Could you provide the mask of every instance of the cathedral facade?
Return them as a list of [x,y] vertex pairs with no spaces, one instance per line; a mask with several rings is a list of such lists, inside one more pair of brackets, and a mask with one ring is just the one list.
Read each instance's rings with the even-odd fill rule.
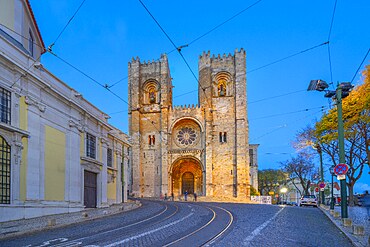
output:
[[174,194],[175,197],[187,192],[209,197],[248,199],[250,194],[249,135],[247,112],[246,67],[246,52],[242,49],[235,51],[234,55],[211,56],[210,52],[203,52],[199,59],[198,105],[186,106],[174,106],[172,102],[172,80],[166,55],[162,55],[159,61],[141,63],[139,58],[134,59],[128,64],[129,76],[129,129],[132,142],[131,162],[132,168],[132,195],[139,197],[157,197]]

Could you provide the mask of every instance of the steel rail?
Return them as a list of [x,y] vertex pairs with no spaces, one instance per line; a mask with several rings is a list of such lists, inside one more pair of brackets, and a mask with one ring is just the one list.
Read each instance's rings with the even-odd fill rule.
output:
[[199,228],[192,232],[184,236],[163,246],[164,247],[170,246],[183,240],[195,234],[201,230],[208,226],[216,219],[217,215],[217,213],[211,208],[209,207],[215,207],[224,211],[230,216],[230,219],[226,227],[225,227],[217,234],[211,238],[209,239],[204,243],[199,246],[205,246],[208,244],[212,244],[218,238],[223,234],[226,232],[233,222],[233,216],[230,211],[227,210],[223,208],[217,206],[213,206],[207,207],[209,206],[203,206],[213,212],[213,217],[205,224]]
[[[93,238],[94,237],[106,234],[111,233],[130,227],[140,224],[160,216],[161,215],[168,211],[168,207],[167,205],[163,205],[166,207],[162,211],[150,217],[121,227],[105,231],[94,234]],[[74,239],[69,240],[71,241],[61,243],[59,244],[53,245],[53,247],[56,247],[69,246],[69,244],[73,244],[74,242],[88,239],[92,237],[92,236],[87,236],[85,237]],[[152,224],[156,224],[165,220],[173,216],[179,211],[179,207],[177,205],[173,204],[173,205],[176,209],[173,213],[166,217]]]

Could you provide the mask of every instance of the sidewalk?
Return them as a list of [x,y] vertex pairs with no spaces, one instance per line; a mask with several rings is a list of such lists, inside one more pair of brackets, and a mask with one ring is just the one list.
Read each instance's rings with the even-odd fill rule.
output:
[[[338,218],[334,217],[334,214],[331,214],[328,206],[320,206],[320,208],[335,225],[350,239],[355,246],[360,247],[370,246],[370,222],[367,218],[367,213],[365,208],[361,207],[348,207],[348,218],[352,220],[352,226],[345,226],[340,216],[341,207],[334,207],[334,211],[340,213]],[[354,235],[354,226],[359,226],[364,228],[364,235]]]
[[81,222],[99,218],[106,216],[115,214],[135,209],[141,206],[140,202],[138,201],[129,200],[128,202],[120,204],[116,204],[106,208],[94,208],[88,209],[78,212],[61,214],[51,215],[39,217],[28,219],[24,219],[12,221],[4,222],[0,223],[0,240],[5,238],[12,237],[28,233],[61,227]]

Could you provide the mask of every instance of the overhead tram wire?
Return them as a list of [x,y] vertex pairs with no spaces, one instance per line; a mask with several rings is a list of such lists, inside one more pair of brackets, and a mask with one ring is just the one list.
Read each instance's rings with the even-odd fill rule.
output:
[[312,50],[322,46],[325,45],[329,44],[329,41],[327,41],[325,42],[320,44],[301,51],[285,57],[269,63],[260,67],[247,71],[247,74],[250,73],[254,72],[261,69],[275,64],[283,61],[293,57],[301,54]]
[[329,67],[330,72],[330,76],[331,82],[330,83],[333,87],[333,79],[332,66],[331,57],[330,42],[329,44],[331,37],[332,29],[334,21],[335,13],[336,12],[337,0],[335,0],[334,9],[333,7],[333,12],[331,20],[331,22],[329,30],[328,39],[327,37],[328,45],[327,49],[328,53]]
[[64,32],[68,26],[74,18],[81,8],[85,2],[87,0],[83,0],[77,9],[65,25],[57,37],[54,41],[54,42],[47,48],[51,50],[52,48]]
[[274,96],[268,97],[253,101],[249,102],[248,101],[248,105],[255,103],[258,103],[259,102],[273,99],[286,96],[302,92],[306,92],[308,90],[303,89],[305,90],[300,90],[296,91],[283,94]]
[[301,118],[295,120],[288,123],[286,123],[282,125],[278,126],[272,130],[268,132],[250,140],[250,141],[254,141],[253,142],[266,136],[279,130],[287,127],[292,124],[305,119],[316,114],[320,112],[323,112],[324,108],[322,109],[320,109],[320,110],[313,113],[311,113]]
[[358,72],[361,68],[363,64],[366,59],[366,58],[368,55],[370,51],[370,47],[367,51],[367,52],[358,68],[357,69],[354,75],[353,76],[353,77],[350,83],[351,83],[351,85],[354,80]]
[[304,109],[291,112],[277,114],[265,116],[256,118],[250,119],[250,121],[263,119],[267,118],[276,117],[280,116],[293,114],[297,113],[310,111],[315,109],[319,109],[319,108],[323,110],[324,108],[325,110],[326,106],[319,106],[321,107],[308,108]]
[[[206,36],[214,31],[225,24],[243,13],[254,6],[261,2],[263,0],[259,0],[240,11],[229,18],[221,23],[217,25],[208,31],[201,35],[196,38],[190,42],[183,46],[185,47],[189,46]],[[178,48],[174,49],[167,53],[169,54],[176,50]]]
[[158,26],[165,35],[170,42],[178,52],[188,68],[202,90],[207,100],[208,105],[211,107],[211,105],[207,96],[205,92],[206,89],[202,86],[195,74],[193,70],[191,68],[189,64],[183,55],[179,46],[176,46],[176,45],[163,28],[160,24],[156,19],[145,5],[141,0],[138,0],[147,12]]
[[[254,6],[261,2],[263,0],[258,0],[252,4],[235,14],[226,20],[222,22],[203,34],[199,36],[190,42],[185,45],[183,45],[172,50],[166,53],[167,54],[173,53],[172,52],[182,48],[187,47],[201,39],[211,33],[225,24],[243,13]],[[111,85],[108,87],[112,87],[124,80],[128,78],[128,76],[126,76],[115,82]],[[158,59],[154,61],[159,61],[159,59]]]

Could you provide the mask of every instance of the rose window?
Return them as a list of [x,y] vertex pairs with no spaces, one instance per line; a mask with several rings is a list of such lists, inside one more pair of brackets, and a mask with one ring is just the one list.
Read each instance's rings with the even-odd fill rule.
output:
[[189,146],[195,144],[196,138],[197,136],[195,130],[190,127],[184,127],[180,129],[177,134],[177,142],[182,145],[185,146]]

